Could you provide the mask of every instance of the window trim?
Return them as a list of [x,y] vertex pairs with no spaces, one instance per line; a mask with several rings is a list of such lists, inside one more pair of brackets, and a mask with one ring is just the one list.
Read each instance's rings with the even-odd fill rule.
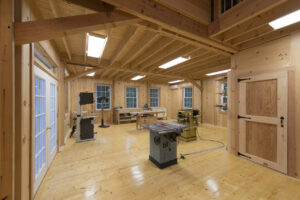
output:
[[[182,104],[183,102],[183,108],[186,109],[192,109],[193,108],[194,100],[194,92],[193,87],[184,87],[183,90],[183,97],[182,102],[183,100]],[[192,90],[192,98],[191,96],[192,100],[192,107],[185,107],[185,101],[184,103],[185,95],[185,89],[188,89],[186,88],[191,88]]]
[[[152,87],[154,88],[149,88],[149,107],[152,108],[159,108],[160,106],[160,88],[158,88]],[[150,93],[151,89],[157,89],[158,91],[158,106],[156,107],[152,107],[151,104],[151,91]]]
[[[139,108],[139,104],[137,103],[139,103],[138,99],[139,100],[138,96],[139,98],[139,87],[135,86],[126,86],[125,89],[125,106],[123,106],[127,109],[138,109]],[[136,107],[134,108],[128,108],[127,105],[127,88],[136,88]]]
[[109,99],[109,103],[110,101],[109,106],[110,104],[109,108],[106,108],[102,110],[106,111],[110,111],[112,108],[111,99],[112,95],[111,92],[112,94],[112,89],[111,85],[98,83],[96,85],[96,98],[95,102],[96,100],[95,106],[95,110],[97,111],[101,111],[102,109],[101,107],[101,109],[97,109],[97,86],[106,86],[110,88]]

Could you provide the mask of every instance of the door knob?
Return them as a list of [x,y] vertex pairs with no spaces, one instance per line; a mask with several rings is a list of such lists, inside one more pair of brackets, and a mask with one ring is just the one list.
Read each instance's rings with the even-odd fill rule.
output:
[[47,126],[46,131],[51,130],[51,127],[48,127]]

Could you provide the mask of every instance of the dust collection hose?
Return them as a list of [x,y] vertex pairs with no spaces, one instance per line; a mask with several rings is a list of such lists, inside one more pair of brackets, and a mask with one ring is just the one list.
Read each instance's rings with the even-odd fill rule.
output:
[[180,159],[185,159],[185,156],[199,153],[210,151],[223,148],[225,147],[225,144],[223,142],[215,140],[202,138],[199,133],[198,131],[198,127],[196,130],[197,136],[198,136],[200,140],[205,141],[207,141],[217,143],[222,145],[210,148],[200,150],[192,152],[181,154],[180,155]]

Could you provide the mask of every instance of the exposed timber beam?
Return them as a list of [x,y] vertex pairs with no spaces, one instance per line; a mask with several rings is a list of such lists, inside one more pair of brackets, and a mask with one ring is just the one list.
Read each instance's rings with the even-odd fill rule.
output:
[[[145,22],[145,21],[138,24],[136,25],[150,31],[157,32],[162,36],[168,37],[174,39],[172,40],[177,40],[190,44],[194,45],[201,48],[219,53],[223,55],[231,56],[232,55],[231,51],[226,51],[216,48],[215,47],[206,45],[194,39],[187,37],[184,35],[173,32],[168,31],[155,24],[149,22]],[[235,53],[239,52],[238,51],[238,49],[232,49],[235,47],[231,48],[234,52]]]
[[[60,17],[60,13],[58,8],[56,0],[49,0],[49,3],[53,14],[55,18],[56,18]],[[71,58],[71,54],[67,39],[67,35],[66,37],[65,32],[63,38],[62,36],[62,41],[64,46],[69,60],[73,59]]]
[[123,65],[117,62],[112,66],[110,66],[110,63],[103,64],[99,65],[95,64],[83,63],[77,62],[79,63],[68,61],[65,63],[69,65],[79,66],[94,67],[94,69],[87,70],[83,72],[77,73],[77,74],[66,77],[65,78],[66,81],[73,80],[80,77],[85,76],[86,74],[99,71],[101,69],[108,69],[116,71],[125,72],[142,74],[147,75],[152,75],[168,77],[173,78],[183,78],[180,76],[171,74],[165,75],[164,75],[157,73],[148,72],[136,69],[137,70],[131,69],[125,69],[121,67]]
[[189,77],[185,77],[186,80],[193,84],[193,86],[194,86],[200,90],[201,92],[202,90],[202,88],[200,84],[195,80]]
[[64,37],[64,33],[73,34],[83,33],[97,30],[106,29],[118,26],[125,26],[137,23],[141,21],[135,17],[118,11],[114,11],[109,13],[106,12],[82,15],[65,17],[50,19],[15,23],[15,44],[22,44],[34,42],[42,40],[47,40],[59,37]]
[[98,12],[110,12],[114,10],[114,7],[105,3],[101,2],[98,1],[100,0],[88,0],[90,1],[84,0],[65,0],[66,2],[82,7]]
[[205,1],[202,1],[203,6],[197,6],[193,4],[187,0],[155,0],[159,3],[160,3],[165,6],[174,9],[178,12],[199,22],[208,25],[210,22],[210,12],[209,5],[205,5]]
[[256,16],[252,19],[245,22],[239,25],[235,26],[229,30],[225,32],[220,36],[220,40],[227,42],[246,33],[250,32],[264,25],[267,25],[269,22],[274,20],[282,16],[286,15],[299,9],[300,5],[300,1],[298,0],[287,0],[289,1],[285,2],[278,7],[261,14]]
[[208,28],[208,33],[210,36],[214,36],[223,32],[237,25],[242,23],[251,18],[275,7],[283,3],[288,0],[245,0],[240,3],[234,7],[219,16],[219,18],[214,20],[214,22],[209,25]]
[[123,1],[125,0],[102,0],[102,1],[112,5],[125,12],[129,13],[147,21],[157,24],[171,31],[184,35],[200,42],[208,46],[212,46],[215,48],[231,53],[236,53],[236,49],[224,45],[208,38],[208,27],[205,25],[198,22],[175,11],[153,1],[137,0]]

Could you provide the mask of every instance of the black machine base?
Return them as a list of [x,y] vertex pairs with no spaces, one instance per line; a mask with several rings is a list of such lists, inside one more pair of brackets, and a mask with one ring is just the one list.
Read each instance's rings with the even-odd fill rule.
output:
[[102,128],[109,128],[111,126],[107,125],[104,125],[104,121],[105,120],[101,119],[101,124],[97,127]]
[[149,155],[149,160],[153,162],[158,168],[163,169],[167,167],[178,163],[177,160],[177,158],[173,160],[167,161],[169,162],[161,163],[160,163],[154,159],[154,158]]

